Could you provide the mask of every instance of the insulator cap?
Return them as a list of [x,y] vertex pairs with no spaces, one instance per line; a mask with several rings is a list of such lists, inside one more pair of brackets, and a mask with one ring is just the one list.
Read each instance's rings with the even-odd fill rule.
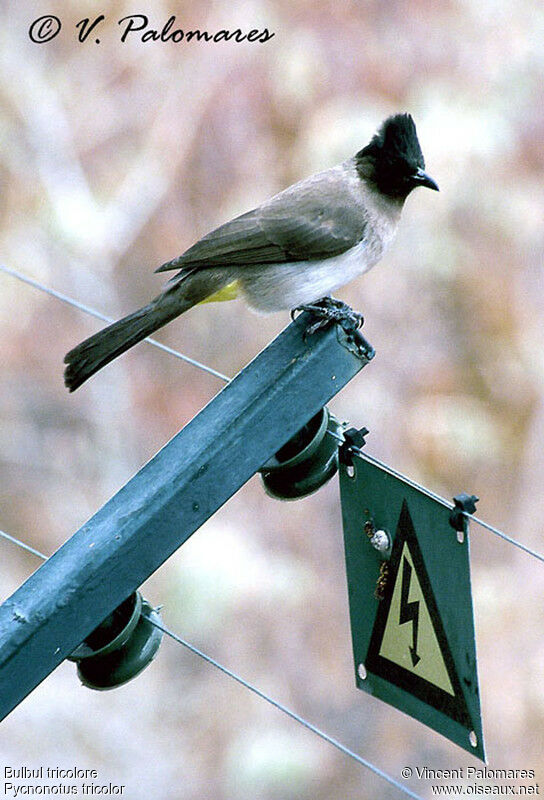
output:
[[[342,428],[340,422],[324,407],[270,459],[264,464],[260,471],[265,490],[270,496],[283,500],[292,500],[304,497],[314,492],[327,482],[338,470],[338,441]],[[336,436],[327,435],[328,430]]]
[[112,689],[125,683],[135,677],[150,664],[157,652],[162,639],[162,631],[153,625],[152,621],[161,622],[160,614],[138,592],[134,592],[101,623],[68,658],[76,662],[78,675],[83,684],[89,688],[97,690]]

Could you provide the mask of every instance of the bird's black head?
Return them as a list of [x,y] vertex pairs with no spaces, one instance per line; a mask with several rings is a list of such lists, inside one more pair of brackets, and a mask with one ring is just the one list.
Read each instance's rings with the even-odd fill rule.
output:
[[356,154],[355,161],[360,177],[375,185],[379,191],[394,199],[404,200],[416,186],[425,186],[438,191],[438,186],[432,178],[424,172],[425,163],[418,139],[415,124],[410,114],[397,114],[386,119],[368,145]]

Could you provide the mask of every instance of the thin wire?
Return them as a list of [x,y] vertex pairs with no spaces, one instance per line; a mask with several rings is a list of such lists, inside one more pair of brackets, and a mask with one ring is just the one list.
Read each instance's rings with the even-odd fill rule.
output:
[[0,536],[10,541],[20,547],[28,551],[42,559],[46,561],[48,557],[39,551],[27,544],[21,541],[7,533],[1,530],[0,531]]
[[[365,460],[377,466],[389,474],[422,493],[451,510],[455,507],[452,503],[436,493],[403,474],[371,455],[357,447],[353,446],[351,450]],[[496,527],[476,516],[467,512],[463,512],[465,516],[502,539],[542,562],[544,563],[544,555],[538,552],[519,541],[508,535]],[[331,436],[340,442],[344,443],[345,439],[341,436],[331,431],[327,431]]]
[[[13,269],[0,264],[0,270],[9,275],[57,299],[105,322],[110,323],[114,320],[99,312],[64,294],[48,287],[33,279]],[[368,462],[373,463],[388,473],[450,509],[454,507],[452,503],[434,492],[358,448],[353,446],[353,451]],[[544,563],[544,555],[506,534],[496,527],[474,515],[464,511],[465,516],[500,538]],[[162,350],[226,382],[230,381],[229,377],[149,337],[144,340]],[[327,432],[341,443],[345,441],[343,437],[331,431]]]
[[[95,310],[64,294],[48,287],[33,279],[13,269],[0,264],[0,270],[9,275],[57,299],[105,322],[110,323],[114,321],[100,312]],[[373,463],[388,473],[450,509],[454,507],[452,503],[431,490],[406,476],[367,453],[356,447],[352,447],[353,451],[368,462]],[[544,554],[541,554],[476,516],[464,511],[465,516],[500,538],[544,563]],[[226,382],[231,381],[229,377],[149,337],[144,340],[156,347]],[[340,442],[344,443],[344,438],[331,431],[326,431]]]
[[[364,766],[414,800],[423,800],[420,796],[416,794],[395,779],[318,728],[232,671],[185,640],[152,618],[148,618],[148,622],[199,657],[225,674],[321,738],[360,764]],[[5,532],[0,530],[0,535],[44,560],[47,560],[47,556]]]
[[[33,279],[13,269],[0,264],[0,270],[37,289],[55,298],[105,322],[112,323],[112,319],[66,295],[48,287]],[[450,509],[454,508],[452,503],[434,492],[358,448],[353,446],[353,451],[369,462],[374,464],[395,477]],[[465,516],[502,539],[544,563],[544,555],[536,551],[476,516],[464,511]],[[149,337],[144,340],[162,350],[184,361],[217,377],[226,382],[230,381],[229,377]],[[340,442],[345,442],[344,438],[329,430],[328,433]]]
[[[113,319],[90,307],[85,305],[74,299],[62,293],[50,288],[31,278],[13,269],[0,264],[0,270],[9,275],[57,299],[109,324],[113,322]],[[229,377],[200,362],[185,355],[152,338],[148,337],[143,341],[145,341],[158,348],[226,382],[230,381]]]
[[278,701],[268,695],[241,677],[176,634],[152,619],[148,619],[154,626],[195,654],[262,699],[330,744],[343,753],[371,771],[408,796],[417,800],[423,800],[420,796],[414,793],[406,786],[329,735]]
[[[405,794],[415,800],[423,799],[390,775],[356,753],[278,701],[268,695],[167,628],[150,619],[149,621],[157,628],[177,642],[298,723]],[[48,287],[33,279],[15,270],[0,264],[1,271],[57,299],[107,323],[112,323],[112,319],[64,294]],[[351,449],[362,458],[371,463],[450,509],[454,507],[449,501],[353,445]],[[229,377],[151,338],[144,339],[154,346],[226,382],[230,381]],[[504,540],[543,562],[544,556],[506,534],[490,524],[471,514],[464,512],[467,517]],[[1,536],[45,561],[49,557],[0,529]],[[343,444],[345,439],[331,431],[327,432]]]
[[499,529],[483,520],[471,514],[466,513],[466,516],[473,520],[473,521],[502,539],[518,548],[544,563],[544,554],[542,554],[506,534]]

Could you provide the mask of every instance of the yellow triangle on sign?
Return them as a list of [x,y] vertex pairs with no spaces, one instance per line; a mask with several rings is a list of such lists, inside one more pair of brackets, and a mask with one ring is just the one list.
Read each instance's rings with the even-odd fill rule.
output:
[[436,633],[408,543],[404,541],[393,592],[380,648],[379,655],[420,677],[451,695],[456,696],[450,679],[444,658]]

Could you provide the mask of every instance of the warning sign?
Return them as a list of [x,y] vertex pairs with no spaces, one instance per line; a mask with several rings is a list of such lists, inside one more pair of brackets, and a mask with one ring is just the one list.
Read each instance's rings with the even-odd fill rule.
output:
[[397,529],[390,565],[390,574],[386,594],[379,606],[365,663],[366,669],[392,682],[461,723],[469,725],[470,719],[452,657],[406,501],[404,501]]
[[[480,704],[470,575],[469,532],[467,522],[460,537],[450,523],[450,508],[359,455],[353,455],[353,471],[342,463],[339,470],[355,680],[359,689],[390,704],[444,735],[469,752],[485,760]],[[384,531],[391,543],[390,550],[377,551],[368,539],[372,532]]]
[[406,541],[403,546],[397,578],[379,651],[379,655],[418,675],[452,695],[455,694],[423,592]]

